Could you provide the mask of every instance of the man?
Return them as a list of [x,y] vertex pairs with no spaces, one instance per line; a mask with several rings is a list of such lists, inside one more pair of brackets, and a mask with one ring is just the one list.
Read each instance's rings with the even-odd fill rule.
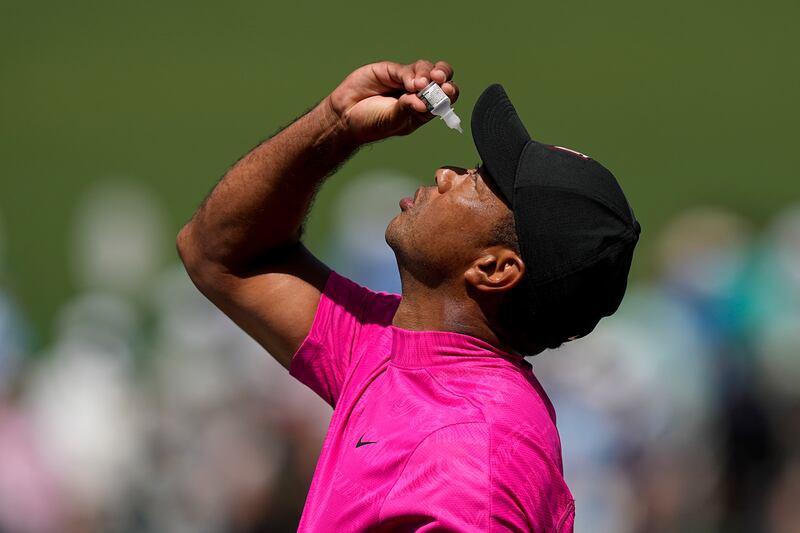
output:
[[358,68],[312,110],[246,155],[231,168],[178,236],[178,251],[195,285],[294,375],[335,408],[300,523],[302,531],[571,531],[575,505],[563,478],[560,445],[553,408],[524,357],[589,333],[601,318],[614,312],[622,299],[639,226],[612,174],[579,152],[532,141],[501,86],[493,84],[479,97],[472,115],[472,134],[483,163],[476,168],[440,167],[433,175],[435,183],[400,201],[400,213],[389,223],[385,238],[397,257],[403,296],[373,292],[337,274],[313,257],[300,241],[304,218],[319,184],[362,145],[392,136],[409,134],[433,118],[415,92],[435,80],[454,103],[459,97],[450,64],[421,61],[406,65],[383,61]]

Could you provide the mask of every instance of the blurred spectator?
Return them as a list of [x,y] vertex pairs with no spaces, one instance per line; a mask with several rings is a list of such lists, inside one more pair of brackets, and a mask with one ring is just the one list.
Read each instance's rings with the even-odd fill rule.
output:
[[59,330],[56,340],[31,379],[25,395],[25,406],[32,417],[35,435],[48,463],[66,494],[68,531],[113,531],[126,517],[131,488],[141,461],[143,439],[142,414],[132,374],[133,355],[131,347],[136,317],[130,303],[122,298],[108,295],[87,293],[78,297],[64,308],[59,318]]
[[0,399],[4,398],[4,394],[13,385],[16,379],[18,369],[27,350],[28,340],[28,329],[13,297],[5,288],[6,269],[5,264],[5,237],[2,213],[0,213]]
[[136,291],[146,288],[163,264],[162,254],[165,249],[166,216],[162,206],[155,195],[136,181],[116,178],[101,181],[91,187],[83,196],[76,208],[72,239],[68,248],[72,273],[78,288],[113,290],[135,296]]

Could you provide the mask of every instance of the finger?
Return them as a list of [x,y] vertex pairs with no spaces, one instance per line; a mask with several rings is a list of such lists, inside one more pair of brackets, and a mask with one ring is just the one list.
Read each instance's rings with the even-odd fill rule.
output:
[[408,92],[416,92],[414,65],[405,65],[387,61],[382,63],[384,63],[388,74],[396,84],[397,88],[403,88]]
[[434,64],[427,60],[418,60],[413,65],[415,76],[415,89],[420,90],[425,88],[431,80],[430,74]]
[[412,67],[406,66],[403,71],[403,78],[404,86],[407,92],[411,93],[416,92],[415,77],[414,71]]
[[425,103],[418,97],[414,94],[405,94],[400,97],[399,101],[403,107],[409,110],[419,113],[427,113],[427,107]]
[[454,72],[452,66],[448,63],[444,61],[438,61],[433,67],[430,74],[432,79],[441,85],[447,81],[452,79]]
[[402,82],[403,86],[407,92],[413,93],[417,92],[426,86],[428,82],[426,77],[419,77],[415,69],[417,64],[403,65],[393,63],[393,70],[399,75]]
[[447,95],[451,102],[451,103],[455,103],[458,99],[460,91],[457,85],[453,81],[448,81],[441,86],[443,91]]
[[380,83],[388,87],[397,88],[403,88],[407,91],[414,92],[414,83],[413,85],[414,71],[410,66],[388,61],[385,61],[374,65],[373,72]]

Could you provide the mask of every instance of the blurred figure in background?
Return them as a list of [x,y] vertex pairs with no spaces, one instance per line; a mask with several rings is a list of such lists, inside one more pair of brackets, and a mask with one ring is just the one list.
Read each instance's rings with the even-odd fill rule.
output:
[[763,403],[767,425],[772,430],[775,441],[772,445],[776,457],[772,459],[766,498],[766,521],[772,531],[786,533],[800,530],[800,461],[800,247],[800,204],[786,209],[777,215],[756,247],[756,260],[751,277],[752,295],[748,325],[748,331],[756,357],[753,368],[755,387]]
[[718,446],[721,464],[720,492],[722,511],[721,527],[727,531],[753,531],[763,524],[767,492],[778,460],[774,435],[767,419],[763,396],[758,388],[754,365],[757,358],[746,325],[750,296],[748,273],[751,264],[753,247],[750,227],[744,220],[727,211],[713,208],[696,208],[680,215],[665,229],[660,252],[668,295],[681,305],[703,337],[712,373],[709,377],[715,394],[715,431],[721,438]]
[[27,384],[26,367],[30,353],[28,344],[27,327],[12,295],[5,288],[6,282],[4,234],[0,215],[0,531],[27,533],[58,533],[63,522],[61,493],[55,476],[43,453],[43,444],[34,429],[34,422],[24,406],[22,400]]

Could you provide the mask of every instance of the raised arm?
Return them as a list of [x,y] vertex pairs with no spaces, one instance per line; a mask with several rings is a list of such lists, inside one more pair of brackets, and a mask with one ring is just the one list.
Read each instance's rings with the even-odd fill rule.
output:
[[226,173],[178,235],[176,247],[188,273],[198,289],[287,368],[292,356],[308,333],[330,269],[310,254],[300,241],[303,222],[315,193],[322,182],[362,145],[392,136],[409,134],[434,117],[415,94],[431,80],[439,82],[453,102],[458,98],[458,89],[451,81],[453,70],[445,61],[434,64],[421,60],[407,66],[387,61],[363,66],[353,72],[329,95],[296,121],[245,155]]

